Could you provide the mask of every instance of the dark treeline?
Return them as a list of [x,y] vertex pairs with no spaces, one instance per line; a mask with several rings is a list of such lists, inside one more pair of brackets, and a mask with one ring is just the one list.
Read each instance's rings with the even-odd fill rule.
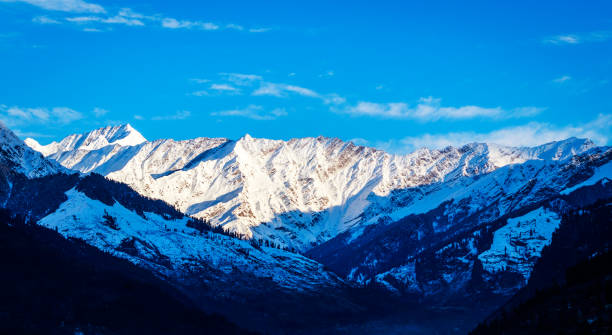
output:
[[220,316],[205,314],[193,306],[188,299],[167,283],[155,277],[150,273],[124,260],[113,257],[77,239],[65,239],[54,231],[29,223],[22,217],[15,217],[8,210],[0,209],[0,263],[3,271],[0,277],[0,334],[74,334],[80,332],[84,334],[236,334],[244,332]]
[[[192,228],[196,230],[202,234],[208,232],[219,234],[243,240],[249,240],[251,245],[255,248],[259,249],[264,246],[266,247],[278,249],[294,253],[300,253],[297,249],[290,247],[283,246],[279,243],[267,240],[250,238],[246,235],[231,231],[226,230],[223,226],[219,225],[215,225],[211,224],[208,220],[199,218],[191,217],[187,222],[186,226]],[[168,226],[166,229],[170,229]]]
[[541,258],[537,262],[527,285],[516,294],[509,302],[473,331],[473,335],[488,334],[530,334],[534,333],[571,334],[583,333],[588,334],[607,334],[611,331],[612,313],[612,271],[610,249],[612,241],[612,208],[609,204],[612,199],[606,199],[589,206],[569,211],[563,215],[561,225],[554,233],[551,244],[543,249]]
[[534,296],[510,311],[503,311],[500,317],[488,323],[479,326],[470,334],[474,335],[489,334],[610,334],[612,330],[612,274],[612,254],[608,251],[568,269],[564,277],[564,283],[559,285],[555,282],[552,286],[544,290],[537,291]]

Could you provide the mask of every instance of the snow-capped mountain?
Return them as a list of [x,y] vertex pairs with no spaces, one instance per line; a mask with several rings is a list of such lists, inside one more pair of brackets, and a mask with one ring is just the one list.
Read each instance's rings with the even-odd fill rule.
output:
[[363,285],[379,284],[394,292],[434,297],[438,303],[452,297],[461,299],[472,293],[475,284],[478,293],[486,292],[507,297],[526,284],[543,249],[551,243],[553,233],[562,223],[562,215],[575,208],[612,197],[611,169],[612,163],[612,148],[596,147],[567,159],[556,161],[534,160],[499,168],[487,174],[463,176],[443,182],[394,191],[391,197],[372,199],[372,206],[364,212],[364,217],[373,224],[355,227],[310,250],[307,255],[322,262],[339,275]]
[[[286,141],[251,138],[248,134],[236,141],[220,138],[200,138],[182,141],[166,140],[148,141],[129,125],[98,129],[86,134],[72,135],[59,142],[43,146],[29,138],[27,144],[67,168],[85,173],[96,172],[129,185],[143,195],[168,202],[184,213],[209,220],[214,224],[256,239],[265,239],[289,247],[305,250],[329,240],[347,230],[378,222],[381,214],[397,213],[397,217],[428,208],[406,210],[404,205],[398,204],[396,193],[421,188],[430,194],[434,188],[446,189],[446,185],[456,184],[459,179],[487,174],[501,167],[535,160],[544,163],[563,161],[594,148],[593,142],[574,138],[531,148],[517,148],[475,143],[458,148],[450,147],[440,150],[422,149],[407,155],[392,155],[382,151],[331,138],[305,138]],[[423,202],[434,204],[424,197]]]
[[[422,149],[407,155],[396,155],[332,138],[305,138],[286,141],[255,139],[247,135],[238,140],[203,138],[181,141],[169,140],[148,141],[130,126],[125,125],[74,135],[44,146],[29,138],[26,146],[6,128],[0,141],[0,204],[69,238],[77,238],[104,251],[128,260],[188,290],[195,298],[205,296],[241,304],[273,295],[281,305],[286,299],[311,295],[330,299],[323,304],[336,303],[333,311],[377,310],[377,299],[393,299],[423,306],[456,306],[461,309],[473,303],[483,305],[482,316],[526,285],[540,259],[554,239],[554,232],[567,226],[566,213],[612,197],[612,147],[597,147],[590,140],[572,138],[535,147],[512,147],[478,143],[438,150]],[[373,302],[354,297],[371,289],[377,290]],[[248,241],[229,236],[218,227],[252,239]],[[205,219],[211,226],[195,220],[189,216]],[[226,314],[242,320],[244,315]],[[294,247],[305,254],[289,251]],[[228,303],[228,312],[236,306]]]
[[[305,291],[342,285],[342,281],[333,274],[324,270],[323,265],[305,257],[273,246],[263,245],[229,236],[213,230],[204,223],[198,223],[159,200],[153,200],[143,197],[125,185],[108,180],[98,175],[66,174],[67,170],[28,147],[8,128],[0,127],[0,203],[2,207],[70,238],[78,238],[100,249],[144,267],[179,283],[193,281],[197,274],[198,284],[214,286],[220,291],[231,289],[234,281],[240,278],[246,282],[242,289],[248,290],[249,278],[286,290]],[[53,146],[73,149],[77,142],[82,144],[75,147],[108,148],[108,143],[132,144],[144,140],[140,135],[131,131],[130,127],[116,128],[109,127],[97,131],[95,136],[74,136]]]
[[77,150],[96,150],[111,145],[131,146],[146,142],[145,138],[128,124],[128,125],[113,127],[109,126],[95,130],[85,134],[77,134],[71,135],[58,142],[53,142],[47,145],[43,146],[31,138],[27,138],[24,142],[30,147],[46,156],[54,153]]
[[35,177],[40,177],[59,172],[66,170],[55,162],[46,159],[38,152],[32,150],[9,129],[0,122],[0,163],[16,172],[23,174],[30,178]]

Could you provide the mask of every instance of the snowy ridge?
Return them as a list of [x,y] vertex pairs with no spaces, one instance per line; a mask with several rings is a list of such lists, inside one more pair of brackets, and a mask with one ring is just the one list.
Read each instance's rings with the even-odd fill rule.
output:
[[561,193],[566,195],[582,187],[593,185],[601,181],[604,185],[612,180],[612,162],[609,162],[597,168],[594,174],[588,179],[584,181],[562,191]]
[[144,137],[129,124],[125,124],[118,126],[109,126],[92,131],[87,133],[70,135],[59,142],[53,142],[47,145],[42,145],[32,138],[26,138],[25,143],[33,149],[41,152],[45,157],[53,154],[60,154],[67,151],[78,150],[87,150],[85,151],[96,150],[110,145],[129,146],[137,145],[146,141]]
[[[341,281],[335,276],[323,270],[322,265],[303,256],[274,248],[263,247],[255,248],[250,242],[210,232],[200,233],[196,230],[186,226],[187,218],[169,220],[153,213],[146,213],[143,217],[117,203],[111,206],[89,198],[84,194],[73,189],[65,193],[69,199],[62,204],[58,210],[40,220],[38,224],[57,231],[67,237],[77,237],[100,249],[176,279],[188,276],[194,271],[213,268],[219,272],[212,278],[208,277],[212,285],[218,285],[215,280],[231,281],[231,275],[237,276],[241,273],[248,273],[263,279],[270,279],[282,288],[301,291],[318,289],[328,286],[338,285]],[[110,216],[115,220],[113,225],[105,224],[105,216]]]
[[[379,199],[389,199],[395,191],[455,182],[466,176],[478,176],[508,165],[524,163],[531,160],[546,162],[563,161],[595,147],[592,142],[575,138],[531,148],[513,148],[490,144],[472,143],[459,148],[449,147],[442,150],[422,149],[407,155],[392,155],[382,151],[331,138],[305,138],[286,141],[251,138],[248,134],[236,141],[224,139],[199,138],[185,141],[163,140],[145,142],[143,137],[134,135],[135,141],[117,142],[113,134],[137,134],[128,124],[123,132],[107,127],[80,135],[72,135],[61,141],[40,148],[28,142],[65,167],[86,173],[93,171],[129,185],[143,195],[168,202],[187,214],[206,219],[233,231],[303,250],[324,242],[353,227],[373,222],[379,213],[397,210],[380,203]],[[456,184],[454,189],[458,190],[462,185]]]
[[32,149],[17,137],[11,130],[7,128],[0,122],[0,163],[12,169],[16,172],[24,174],[29,178],[41,177],[51,174],[65,171],[64,168],[55,162],[49,161],[43,157],[40,153]]

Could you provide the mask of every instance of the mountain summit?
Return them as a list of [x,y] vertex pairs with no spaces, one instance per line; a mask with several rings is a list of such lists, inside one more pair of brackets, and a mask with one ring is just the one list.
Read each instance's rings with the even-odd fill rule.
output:
[[130,146],[137,145],[147,141],[145,138],[129,124],[124,124],[117,126],[109,126],[81,134],[75,134],[68,136],[59,142],[53,142],[47,145],[42,145],[32,138],[26,138],[25,143],[32,148],[42,153],[44,156],[48,156],[68,151],[79,150],[84,150],[88,151],[95,150],[111,145]]

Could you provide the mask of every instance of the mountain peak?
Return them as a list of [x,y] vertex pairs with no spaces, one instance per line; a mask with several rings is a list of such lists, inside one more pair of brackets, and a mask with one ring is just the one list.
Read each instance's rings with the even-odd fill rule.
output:
[[73,134],[68,136],[59,142],[55,142],[45,145],[39,144],[36,140],[29,138],[24,141],[31,148],[47,156],[67,151],[78,150],[96,150],[110,145],[131,146],[138,145],[147,141],[143,136],[128,123],[119,125],[102,127],[82,134]]
[[26,145],[18,138],[16,134],[0,122],[0,153],[0,165],[8,166],[19,172],[24,174],[28,177],[39,177],[65,170],[57,163],[46,160],[40,153],[32,149]]
[[102,136],[107,140],[109,144],[118,144],[124,146],[131,146],[140,144],[147,141],[145,137],[141,134],[128,123],[115,126],[108,126],[94,131],[88,134],[93,134],[97,135]]

